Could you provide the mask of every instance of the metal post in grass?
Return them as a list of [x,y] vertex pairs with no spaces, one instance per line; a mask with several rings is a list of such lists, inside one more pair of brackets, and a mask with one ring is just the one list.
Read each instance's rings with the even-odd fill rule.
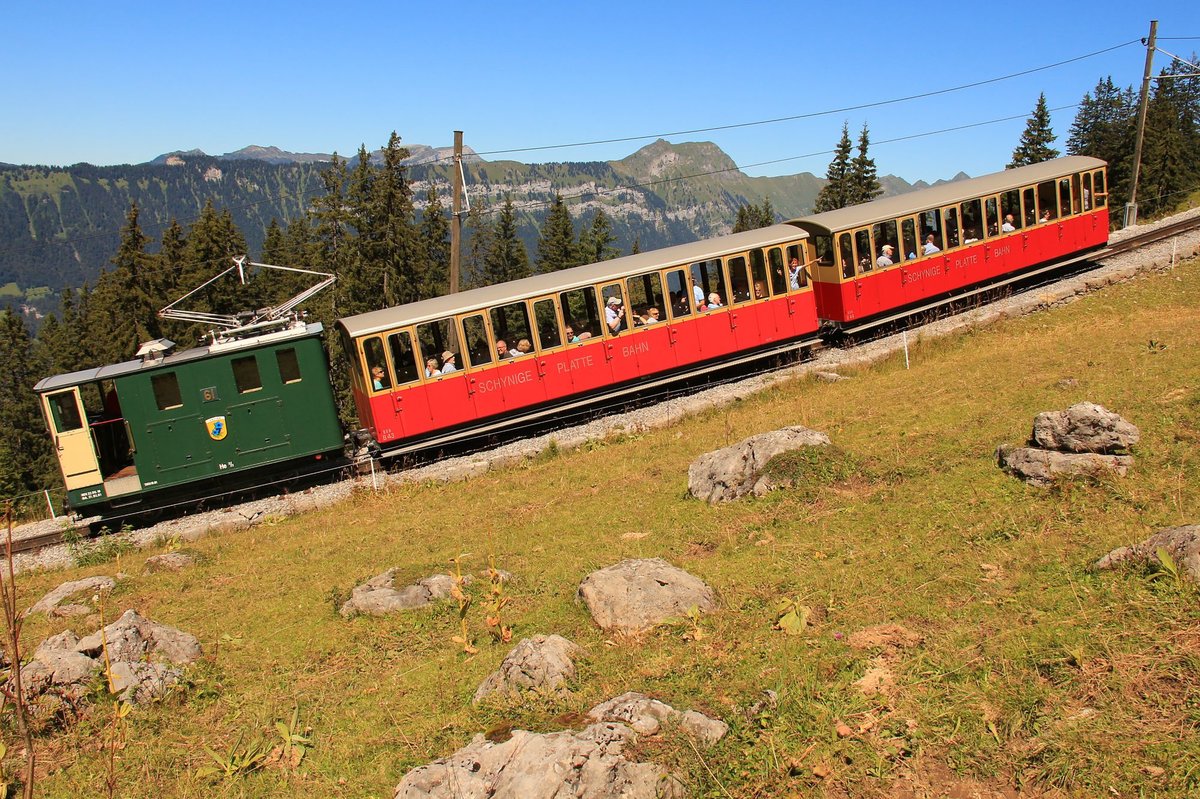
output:
[[370,459],[373,489],[376,493],[378,491],[378,487],[375,467],[374,458]]
[[44,490],[44,493],[50,515],[52,521],[57,521],[57,516],[51,501],[50,494],[49,490]]
[[905,360],[905,367],[907,371],[910,367],[909,352],[907,338],[907,332],[905,329],[902,333],[902,338]]

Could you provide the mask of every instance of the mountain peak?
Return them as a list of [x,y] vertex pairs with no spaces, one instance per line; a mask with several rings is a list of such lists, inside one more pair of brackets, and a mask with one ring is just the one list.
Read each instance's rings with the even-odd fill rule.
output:
[[713,142],[693,142],[673,144],[663,139],[658,139],[622,160],[611,162],[615,170],[642,178],[684,174],[715,174],[719,177],[721,173],[744,177],[733,160]]

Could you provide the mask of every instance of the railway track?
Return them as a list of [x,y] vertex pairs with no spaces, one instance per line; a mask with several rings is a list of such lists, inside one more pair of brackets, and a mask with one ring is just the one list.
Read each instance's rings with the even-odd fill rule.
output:
[[[489,450],[513,440],[567,427],[620,411],[631,403],[652,404],[696,390],[706,379],[710,384],[731,381],[781,368],[797,361],[803,352],[823,346],[819,340],[793,342],[703,367],[683,381],[678,375],[627,386],[600,399],[591,396],[527,415],[518,420],[509,419],[428,439],[379,453],[384,461],[404,468],[435,462],[441,459]],[[1133,234],[1104,248],[961,293],[918,309],[910,309],[855,329],[850,346],[883,337],[895,331],[904,319],[911,328],[913,319],[946,316],[1050,284],[1066,276],[1087,273],[1107,260],[1200,228],[1200,214]],[[30,553],[65,542],[69,533],[61,527],[13,538],[11,551],[16,554]],[[238,495],[234,492],[205,499],[206,503],[232,502]],[[90,531],[86,519],[76,530],[85,537]],[[329,480],[340,479],[341,475],[331,471]],[[348,461],[341,465],[348,470],[355,465]]]

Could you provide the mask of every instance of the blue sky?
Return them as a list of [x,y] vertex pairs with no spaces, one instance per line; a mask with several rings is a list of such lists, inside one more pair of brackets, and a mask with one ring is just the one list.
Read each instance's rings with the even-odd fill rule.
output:
[[[395,129],[405,142],[449,146],[455,128],[479,152],[645,136],[635,141],[487,156],[532,162],[622,159],[660,134],[792,117],[931,92],[1030,70],[1114,47],[1106,53],[1000,82],[919,100],[745,127],[669,136],[672,141],[714,141],[751,175],[824,174],[844,121],[855,135],[868,123],[879,173],[928,180],[1003,169],[1041,91],[1051,107],[1072,106],[1105,75],[1123,86],[1140,84],[1150,19],[1157,18],[1160,47],[1185,57],[1200,49],[1200,34],[1200,1],[1159,2],[1142,11],[1131,2],[821,3],[707,2],[474,3],[295,2],[67,3],[9,3],[3,14],[7,29],[0,52],[0,161],[11,163],[139,163],[171,150],[198,148],[215,155],[256,143],[294,151],[354,153],[360,144],[378,149]],[[1006,117],[1018,119],[895,143],[884,141]],[[1051,114],[1061,149],[1076,111],[1069,108]],[[1160,51],[1155,71],[1168,61]]]

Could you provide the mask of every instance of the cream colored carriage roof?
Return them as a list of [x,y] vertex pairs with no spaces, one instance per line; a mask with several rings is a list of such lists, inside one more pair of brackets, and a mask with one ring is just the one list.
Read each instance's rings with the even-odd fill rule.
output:
[[341,319],[338,323],[352,336],[368,335],[404,325],[418,323],[495,306],[525,298],[534,297],[640,274],[655,269],[691,263],[732,253],[805,239],[808,234],[792,225],[778,224],[764,228],[641,253],[596,263],[443,296]]
[[1092,170],[1106,166],[1106,161],[1084,156],[1070,156],[973,178],[954,182],[789,221],[813,234],[823,234],[855,228],[978,197],[1003,192],[1078,172]]

